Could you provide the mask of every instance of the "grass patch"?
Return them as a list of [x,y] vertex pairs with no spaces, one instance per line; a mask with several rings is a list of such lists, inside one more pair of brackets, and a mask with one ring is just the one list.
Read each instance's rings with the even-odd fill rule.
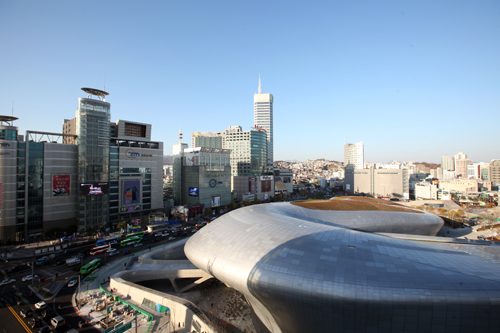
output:
[[414,210],[390,201],[379,199],[363,197],[354,197],[346,196],[344,197],[335,197],[334,200],[309,200],[297,202],[292,202],[292,204],[305,208],[317,210],[347,211],[389,211],[413,213],[417,214],[421,214],[424,212],[416,211]]

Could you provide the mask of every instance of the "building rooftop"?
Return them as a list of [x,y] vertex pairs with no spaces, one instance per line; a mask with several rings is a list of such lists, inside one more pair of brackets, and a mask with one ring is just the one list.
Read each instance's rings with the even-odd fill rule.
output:
[[341,197],[336,197],[331,200],[311,200],[298,202],[294,202],[291,204],[305,208],[316,210],[347,211],[391,211],[413,213],[424,213],[421,211],[412,209],[387,200],[377,199],[364,197],[348,196]]

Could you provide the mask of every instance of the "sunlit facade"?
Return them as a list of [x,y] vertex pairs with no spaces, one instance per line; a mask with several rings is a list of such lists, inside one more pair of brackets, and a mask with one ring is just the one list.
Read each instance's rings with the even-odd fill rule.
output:
[[254,94],[254,124],[256,128],[263,129],[265,130],[267,138],[267,151],[266,172],[273,172],[274,167],[273,166],[274,157],[273,152],[273,95],[268,93],[262,93],[261,85],[261,81],[259,77],[259,84],[258,93]]

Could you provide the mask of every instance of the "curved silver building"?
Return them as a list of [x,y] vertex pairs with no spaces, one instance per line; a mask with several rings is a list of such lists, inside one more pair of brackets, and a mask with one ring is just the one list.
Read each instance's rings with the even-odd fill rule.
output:
[[470,245],[451,242],[445,238],[434,237],[444,222],[434,215],[412,210],[382,200],[349,198],[321,203],[280,203],[256,205],[236,210],[221,217],[198,232],[186,243],[185,254],[196,266],[244,294],[256,314],[254,324],[260,332],[486,332],[500,330],[500,268],[495,246]]

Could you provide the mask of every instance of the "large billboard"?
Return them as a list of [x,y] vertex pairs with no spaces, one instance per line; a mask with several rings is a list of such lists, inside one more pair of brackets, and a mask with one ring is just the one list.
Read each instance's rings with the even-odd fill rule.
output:
[[269,180],[262,180],[261,183],[261,192],[271,192],[272,185],[271,182],[273,181]]
[[122,196],[123,194],[123,205],[130,205],[140,203],[140,187],[141,181],[139,180],[125,180],[127,181],[123,181],[123,188],[122,186],[123,191]]
[[215,196],[212,196],[211,201],[211,207],[213,208],[221,206],[221,196],[219,195]]
[[79,192],[81,196],[95,195],[99,195],[108,194],[109,192],[109,183],[105,182],[100,182],[98,183],[84,183],[80,184]]
[[69,196],[70,194],[70,186],[71,176],[69,175],[53,175],[52,184],[53,196]]

